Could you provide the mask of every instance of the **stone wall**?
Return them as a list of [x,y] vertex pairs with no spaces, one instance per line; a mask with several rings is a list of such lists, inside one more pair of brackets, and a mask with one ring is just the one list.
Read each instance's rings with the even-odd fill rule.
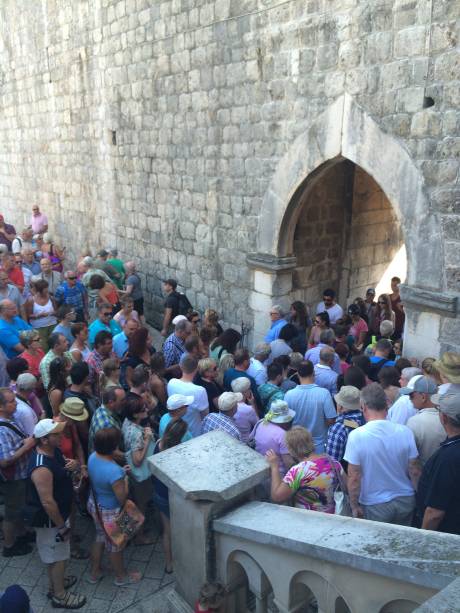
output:
[[[298,135],[307,130],[325,109],[346,93],[408,153],[424,178],[430,216],[436,216],[436,232],[443,245],[444,263],[438,275],[443,291],[458,294],[460,275],[460,194],[457,182],[459,146],[458,0],[134,0],[3,0],[0,11],[0,207],[8,220],[20,226],[34,201],[49,215],[53,232],[65,242],[72,257],[89,248],[116,245],[124,257],[134,257],[139,264],[152,306],[159,306],[160,278],[175,275],[197,307],[216,306],[227,324],[253,323],[248,301],[255,275],[246,265],[246,254],[256,250],[262,200],[279,163]],[[457,320],[441,319],[441,346],[460,346]]]

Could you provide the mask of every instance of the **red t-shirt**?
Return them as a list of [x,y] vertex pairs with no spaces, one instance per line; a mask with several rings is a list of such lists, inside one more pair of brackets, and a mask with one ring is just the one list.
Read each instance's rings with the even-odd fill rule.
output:
[[13,268],[8,272],[8,276],[12,283],[18,286],[23,288],[24,286],[24,276],[21,270],[17,268]]

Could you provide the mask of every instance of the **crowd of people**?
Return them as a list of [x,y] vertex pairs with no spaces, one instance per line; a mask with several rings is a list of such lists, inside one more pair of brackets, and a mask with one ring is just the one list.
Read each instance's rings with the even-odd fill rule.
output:
[[[176,279],[164,280],[165,301],[161,332],[165,341],[156,348],[145,320],[143,287],[134,263],[121,261],[115,248],[83,255],[73,268],[67,265],[65,249],[54,242],[45,215],[34,205],[30,225],[19,234],[0,217],[0,467],[5,508],[3,521],[4,557],[30,554],[34,542],[49,573],[49,597],[55,607],[74,609],[84,606],[85,597],[70,590],[77,578],[65,573],[67,559],[91,557],[90,583],[97,583],[103,575],[101,561],[105,549],[110,559],[116,587],[140,581],[141,573],[125,569],[122,552],[127,543],[117,543],[107,530],[130,500],[142,515],[157,513],[161,521],[166,573],[173,571],[167,487],[149,473],[148,457],[218,429],[267,457],[271,478],[264,485],[262,497],[301,508],[460,534],[460,495],[456,487],[460,473],[460,355],[448,351],[438,359],[421,356],[420,361],[403,358],[404,309],[399,293],[400,278],[391,279],[391,293],[377,296],[373,287],[343,310],[332,289],[326,289],[313,314],[302,301],[294,301],[289,310],[274,304],[267,315],[267,335],[251,355],[237,330],[222,327],[217,311],[209,308],[201,315],[177,289]],[[96,534],[90,554],[81,548],[75,522],[77,512],[91,516]],[[139,547],[153,543],[145,524],[132,539]]]

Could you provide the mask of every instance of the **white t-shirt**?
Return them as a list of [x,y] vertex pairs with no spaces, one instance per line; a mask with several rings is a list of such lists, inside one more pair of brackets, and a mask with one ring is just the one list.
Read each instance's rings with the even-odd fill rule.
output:
[[447,435],[440,421],[437,409],[433,408],[427,408],[417,411],[417,414],[410,418],[407,423],[407,427],[413,432],[422,465],[424,465],[427,461],[439,448],[441,443],[445,440]]
[[316,314],[326,311],[328,313],[331,324],[335,324],[343,315],[343,311],[342,307],[338,304],[333,305],[332,307],[326,308],[324,301],[317,304]]
[[205,389],[191,382],[187,382],[173,378],[167,383],[167,390],[168,396],[175,394],[179,394],[193,396],[195,400],[188,408],[186,413],[183,418],[188,423],[188,430],[193,437],[201,435],[201,424],[202,420],[206,415],[209,408],[208,397]]
[[256,382],[257,386],[259,386],[267,382],[267,373],[265,365],[261,362],[255,358],[251,358],[249,367],[246,371],[246,373],[254,378]]
[[412,402],[409,395],[401,395],[393,404],[390,408],[388,412],[387,418],[389,421],[403,425],[406,425],[408,420],[413,416],[416,415],[417,411],[413,406]]
[[419,457],[413,434],[408,427],[384,419],[371,421],[349,433],[344,458],[348,462],[361,467],[361,490],[359,498],[360,503],[366,505],[381,504],[402,496],[410,496],[414,494],[414,490],[408,472],[409,461]]
[[28,436],[33,436],[33,432],[36,425],[38,421],[38,418],[34,410],[25,402],[18,397],[16,397],[17,404],[15,413],[13,415],[13,421],[17,423],[25,434]]

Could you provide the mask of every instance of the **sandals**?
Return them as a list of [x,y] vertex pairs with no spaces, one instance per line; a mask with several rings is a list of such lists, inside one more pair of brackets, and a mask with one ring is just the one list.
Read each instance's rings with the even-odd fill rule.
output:
[[[64,589],[67,590],[71,587],[77,583],[78,579],[75,575],[69,575],[64,578]],[[53,594],[52,590],[51,590],[47,592],[47,596],[48,600],[53,598]]]
[[142,576],[140,572],[135,571],[133,572],[128,572],[123,579],[121,579],[115,578],[114,582],[113,582],[116,587],[122,587],[127,585],[134,584],[138,583],[142,578]]
[[86,604],[86,597],[70,592],[65,592],[65,594],[61,599],[53,595],[51,599],[51,604],[53,608],[72,609],[70,610],[78,609],[82,607]]
[[88,583],[94,585],[100,582],[104,577],[104,576],[105,575],[101,574],[96,577],[94,577],[91,575],[86,579]]

